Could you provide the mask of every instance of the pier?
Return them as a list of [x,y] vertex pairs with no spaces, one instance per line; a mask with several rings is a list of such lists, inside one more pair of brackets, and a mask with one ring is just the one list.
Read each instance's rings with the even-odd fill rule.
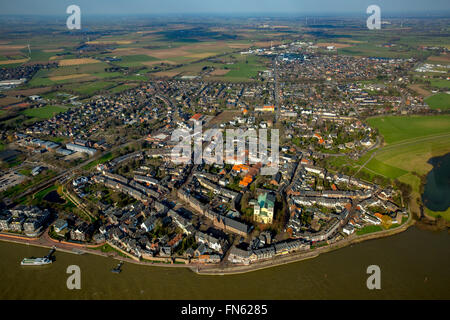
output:
[[121,268],[124,262],[122,261],[120,261],[120,262],[115,268],[111,270],[111,272],[118,274],[122,271]]
[[44,258],[46,258],[50,260],[52,260],[52,256],[55,251],[56,251],[56,247],[54,246]]

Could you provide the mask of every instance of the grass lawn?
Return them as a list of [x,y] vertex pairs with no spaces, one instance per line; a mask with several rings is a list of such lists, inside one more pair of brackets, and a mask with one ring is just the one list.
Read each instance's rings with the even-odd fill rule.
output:
[[358,235],[361,235],[375,232],[382,231],[383,229],[381,226],[377,225],[368,225],[370,226],[366,226],[356,231],[357,236]]
[[99,159],[91,162],[84,166],[83,169],[87,170],[91,168],[96,166],[96,165],[104,163],[110,161],[113,157],[113,155],[109,152],[108,152]]
[[449,208],[445,211],[432,211],[426,207],[424,205],[424,207],[426,214],[427,214],[434,217],[439,217],[439,216],[443,218],[448,221],[450,221],[450,208]]
[[39,200],[37,201],[42,201],[45,196],[50,192],[57,189],[58,188],[54,185],[53,185],[49,187],[43,190],[42,190],[34,195],[34,199]]
[[383,175],[394,179],[399,177],[409,172],[407,171],[402,169],[394,166],[392,166],[379,160],[375,157],[366,165],[366,168],[375,172],[380,173]]
[[433,109],[439,109],[446,110],[450,108],[450,95],[446,93],[439,93],[425,99],[425,102]]
[[402,144],[402,145],[382,148],[376,155],[376,159],[386,164],[387,165],[399,168],[408,172],[414,171],[420,174],[425,174],[432,169],[431,165],[427,163],[430,158],[448,153],[450,150],[450,133],[448,135],[442,138],[434,138],[432,137],[426,138],[406,144]]
[[92,249],[98,250],[105,253],[114,252],[123,257],[128,258],[130,257],[126,255],[112,247],[108,244],[105,244],[103,245]]
[[33,170],[29,169],[22,169],[18,171],[19,173],[25,176],[29,176],[27,177],[31,176],[31,171]]
[[29,117],[41,119],[48,119],[59,113],[66,111],[69,107],[59,106],[53,106],[49,105],[42,107],[38,108],[34,108],[23,111],[22,113]]
[[430,82],[432,87],[441,88],[450,88],[450,82],[449,80],[439,79],[431,79]]

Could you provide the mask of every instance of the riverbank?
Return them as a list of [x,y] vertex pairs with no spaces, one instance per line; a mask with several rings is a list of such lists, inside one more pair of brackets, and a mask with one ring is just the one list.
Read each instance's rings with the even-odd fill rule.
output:
[[[57,251],[53,265],[37,267],[22,267],[19,262],[25,257],[46,255],[49,249],[0,241],[0,272],[1,276],[0,299],[7,300],[11,299],[92,300],[114,299],[123,300],[163,300],[178,299],[203,300],[214,299],[225,300],[248,299],[252,300],[277,299],[386,299],[390,300],[403,299],[448,299],[450,294],[448,290],[450,261],[448,253],[450,238],[448,232],[429,232],[418,228],[414,225],[405,231],[390,237],[367,241],[296,263],[291,263],[254,272],[225,276],[208,276],[200,275],[186,268],[182,269],[163,267],[153,268],[132,263],[122,265],[122,272],[118,275],[110,272],[120,261],[89,254],[76,255]],[[382,290],[368,290],[366,286],[367,277],[366,268],[374,264],[380,266],[382,277]],[[81,270],[81,290],[69,290],[66,286],[68,275],[65,270],[71,265],[78,265]]]
[[112,258],[118,260],[134,264],[159,267],[180,268],[187,268],[200,275],[232,275],[245,273],[296,262],[317,257],[323,253],[329,252],[354,244],[368,240],[386,237],[397,234],[406,230],[415,223],[410,213],[407,221],[401,225],[395,228],[358,236],[354,234],[338,242],[311,250],[300,252],[296,252],[282,256],[278,256],[272,259],[261,261],[248,265],[230,265],[226,264],[218,265],[190,264],[173,264],[153,262],[139,261],[121,256],[112,253],[108,253],[93,249],[99,246],[92,246],[88,247],[84,245],[74,244],[70,246],[72,244],[65,242],[61,243],[55,240],[50,238],[46,231],[41,238],[28,239],[20,236],[0,233],[0,241],[13,242],[11,243],[23,244],[46,248],[50,248],[55,247],[57,251],[75,254],[83,253]]
[[205,266],[201,269],[193,271],[199,274],[206,275],[229,275],[245,273],[282,265],[288,264],[318,257],[321,254],[329,252],[362,242],[364,241],[391,236],[402,232],[406,230],[410,227],[415,224],[415,220],[412,219],[412,215],[410,214],[407,221],[403,224],[395,228],[358,236],[354,234],[345,239],[335,243],[304,252],[297,252],[286,255],[273,258],[273,259],[261,261],[253,264],[247,265],[228,266],[221,268],[216,266],[210,267]]

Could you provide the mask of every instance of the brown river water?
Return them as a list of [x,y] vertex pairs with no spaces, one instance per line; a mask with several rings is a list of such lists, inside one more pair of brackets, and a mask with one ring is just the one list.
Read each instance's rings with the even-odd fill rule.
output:
[[[405,232],[389,237],[367,241],[321,255],[317,258],[238,275],[210,276],[198,275],[186,268],[172,268],[145,266],[126,263],[122,266],[122,273],[114,274],[110,270],[118,264],[117,260],[88,254],[78,255],[60,252],[55,253],[56,260],[52,265],[35,267],[22,267],[19,262],[25,257],[47,255],[48,249],[0,241],[0,299],[450,299],[450,237],[448,231],[432,232],[412,227]],[[381,268],[381,290],[370,290],[366,288],[367,267],[374,264]],[[69,290],[66,285],[66,281],[69,276],[66,272],[68,265],[78,265],[81,269],[81,290]]]

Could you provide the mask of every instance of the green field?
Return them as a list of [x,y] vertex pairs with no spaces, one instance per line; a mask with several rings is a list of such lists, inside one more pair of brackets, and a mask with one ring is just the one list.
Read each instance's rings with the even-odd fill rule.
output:
[[80,84],[75,84],[70,87],[69,88],[78,93],[83,95],[87,95],[89,96],[99,92],[103,90],[106,90],[111,87],[115,84],[114,82],[100,81],[94,81],[96,82],[92,82]]
[[366,166],[366,168],[376,173],[381,173],[385,176],[391,178],[397,178],[409,172],[395,166],[393,166],[381,161],[376,158],[373,158]]
[[375,225],[369,225],[364,227],[359,230],[356,231],[357,236],[358,235],[362,235],[375,232],[381,231],[383,230],[381,226]]
[[411,56],[418,57],[424,57],[428,55],[422,51],[419,51],[410,47],[401,47],[403,46],[389,48],[383,47],[370,42],[371,43],[363,43],[359,44],[349,47],[338,49],[338,53],[342,55],[362,56],[371,57],[399,58],[410,58]]
[[[376,127],[388,143],[388,145],[376,151],[375,155],[363,170],[378,175],[392,179],[397,179],[402,182],[411,185],[413,192],[413,198],[420,198],[420,187],[421,183],[420,179],[417,175],[424,176],[433,168],[428,162],[430,158],[442,155],[450,152],[450,115],[441,115],[439,116],[389,117],[380,117],[367,119],[371,126]],[[433,212],[427,209],[426,212],[430,215],[435,216],[439,215],[450,221],[450,210],[443,212]],[[370,158],[369,153],[357,162],[361,165]]]
[[432,87],[441,88],[450,88],[450,82],[449,80],[439,79],[432,79],[431,78],[430,83]]
[[126,90],[136,87],[136,85],[128,84],[122,84],[108,90],[109,93],[112,94],[119,93]]
[[43,107],[30,109],[23,111],[23,115],[24,114],[29,117],[33,118],[42,119],[48,119],[59,113],[66,111],[69,107],[59,106],[45,106]]
[[54,185],[51,186],[39,192],[34,195],[34,199],[38,200],[40,203],[46,195],[52,191],[56,190],[58,188]]
[[250,56],[246,59],[242,59],[237,63],[230,65],[225,66],[231,70],[223,76],[227,79],[242,80],[247,80],[257,76],[259,71],[265,70],[267,68],[263,64],[259,62],[257,58],[253,56]]
[[[345,170],[353,175],[359,169],[358,177],[370,181],[382,179],[389,182],[397,179],[401,182],[408,184],[412,187],[412,200],[409,206],[416,212],[420,211],[415,199],[420,199],[421,176],[426,175],[433,167],[427,162],[430,158],[450,153],[450,115],[440,115],[438,116],[420,116],[406,117],[392,116],[371,118],[367,120],[371,126],[377,128],[387,142],[385,146],[371,151],[362,156],[359,160],[355,161],[345,156],[327,160],[328,165],[341,171]],[[426,210],[429,215],[443,217],[450,221],[450,210],[443,212],[433,212]]]
[[160,59],[146,55],[127,55],[129,56],[124,56],[120,57],[122,61],[113,62],[113,64],[123,67],[140,67],[145,66],[141,63],[143,62],[152,61],[157,61]]
[[450,95],[446,93],[439,93],[425,99],[425,102],[433,109],[440,109],[445,110],[450,108]]
[[96,166],[99,164],[102,164],[111,160],[113,157],[112,153],[109,152],[107,153],[97,160],[91,162],[84,166],[83,169],[87,170]]
[[401,116],[375,117],[367,120],[371,127],[376,127],[383,136],[386,143],[389,144],[400,142],[404,140],[409,140],[415,138],[446,133],[450,133],[450,115],[442,115],[437,116]]

